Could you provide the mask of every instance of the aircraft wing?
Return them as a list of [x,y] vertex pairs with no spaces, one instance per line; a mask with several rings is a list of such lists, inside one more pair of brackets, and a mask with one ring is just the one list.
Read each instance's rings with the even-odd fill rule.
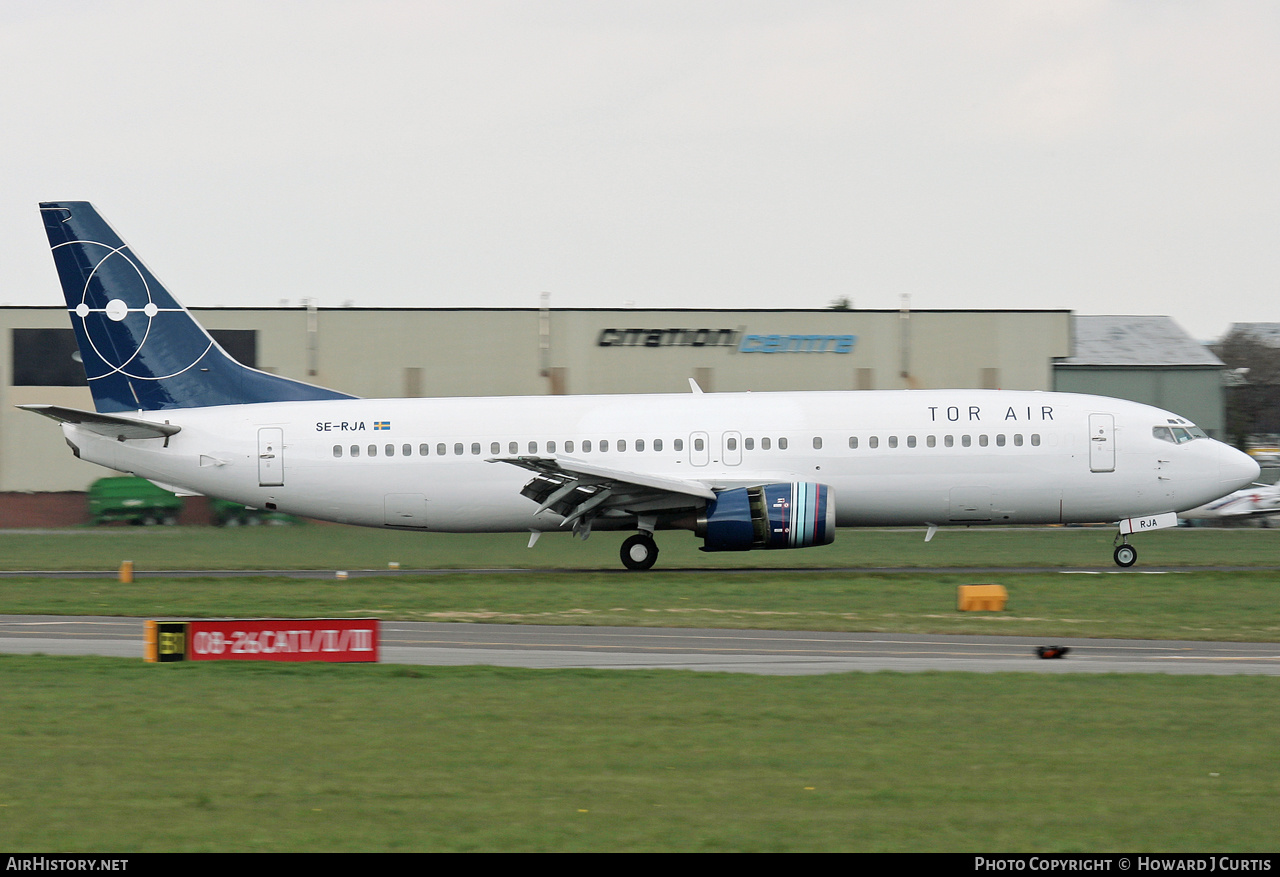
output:
[[167,423],[158,423],[112,414],[106,414],[65,407],[43,404],[24,404],[16,407],[62,422],[74,424],[94,433],[119,440],[166,438],[181,431],[181,427]]
[[550,510],[565,518],[564,526],[572,524],[576,532],[589,531],[589,521],[597,515],[611,511],[640,515],[653,515],[696,509],[715,499],[717,493],[701,482],[643,474],[562,457],[519,456],[490,458],[489,462],[507,463],[534,472],[535,476],[523,487],[520,494],[540,504],[536,513]]

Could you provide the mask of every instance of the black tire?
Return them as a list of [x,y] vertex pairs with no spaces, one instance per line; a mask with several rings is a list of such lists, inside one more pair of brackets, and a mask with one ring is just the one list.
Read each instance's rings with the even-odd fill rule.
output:
[[620,555],[623,565],[630,570],[648,570],[655,564],[659,551],[655,541],[648,534],[638,534],[630,537],[622,544]]
[[1137,557],[1136,549],[1130,545],[1125,544],[1116,547],[1113,555],[1115,563],[1121,567],[1127,568],[1132,566],[1136,563]]

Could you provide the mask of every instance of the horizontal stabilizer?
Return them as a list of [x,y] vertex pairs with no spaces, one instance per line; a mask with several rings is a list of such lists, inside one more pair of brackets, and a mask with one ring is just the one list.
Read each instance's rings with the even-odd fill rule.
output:
[[94,433],[119,440],[166,438],[181,431],[181,427],[167,423],[157,423],[121,416],[86,411],[78,409],[44,404],[25,404],[17,407],[45,416],[60,422],[73,424]]

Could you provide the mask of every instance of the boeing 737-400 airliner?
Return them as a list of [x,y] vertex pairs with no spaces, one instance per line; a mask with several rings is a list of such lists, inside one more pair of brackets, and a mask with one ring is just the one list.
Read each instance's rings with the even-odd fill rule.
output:
[[1119,521],[1115,562],[1127,567],[1137,560],[1130,533],[1176,525],[1176,512],[1202,505],[1254,481],[1260,470],[1250,457],[1212,439],[1175,413],[1112,398],[1030,391],[938,390],[793,392],[367,400],[242,366],[223,351],[87,202],[47,202],[40,205],[96,411],[37,404],[22,406],[61,422],[65,439],[78,458],[138,475],[181,493],[225,498],[259,508],[372,527],[458,532],[532,532],[530,546],[541,532],[569,528],[584,540],[594,530],[636,530],[621,546],[621,560],[630,569],[648,569],[657,558],[656,530],[691,529],[709,551],[798,548],[831,543],[837,527],[907,525],[1018,524]]

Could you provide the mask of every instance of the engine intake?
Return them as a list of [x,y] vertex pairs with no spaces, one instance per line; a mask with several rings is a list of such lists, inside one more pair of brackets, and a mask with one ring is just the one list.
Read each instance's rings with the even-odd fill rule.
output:
[[793,548],[830,544],[835,538],[835,502],[831,488],[827,485],[805,482],[793,482],[727,490],[719,493],[696,522],[695,534],[704,539],[703,551],[736,551]]

